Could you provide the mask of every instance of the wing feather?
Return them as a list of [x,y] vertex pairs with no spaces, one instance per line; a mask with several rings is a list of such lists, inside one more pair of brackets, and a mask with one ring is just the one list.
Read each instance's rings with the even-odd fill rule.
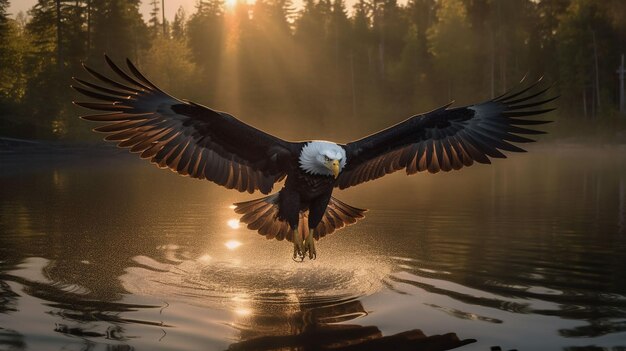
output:
[[227,114],[190,102],[180,100],[167,94],[146,78],[130,61],[126,61],[128,71],[120,68],[105,54],[105,60],[116,78],[112,79],[83,64],[83,67],[97,82],[74,78],[78,85],[73,86],[74,90],[95,101],[73,102],[79,106],[103,112],[80,117],[86,120],[105,123],[93,130],[107,134],[104,140],[117,142],[119,147],[129,148],[131,153],[140,153],[141,158],[148,159],[160,168],[168,168],[182,175],[211,180],[220,185],[240,191],[269,193],[275,182],[285,177],[289,166],[287,161],[298,148],[296,143],[291,143],[256,129]]
[[470,166],[475,162],[487,164],[491,163],[490,158],[507,158],[501,150],[512,152],[525,152],[525,150],[511,143],[526,143],[536,141],[521,135],[536,135],[545,133],[532,127],[551,122],[527,118],[552,112],[555,108],[542,108],[559,97],[544,97],[552,86],[542,87],[540,80],[516,91],[508,92],[497,98],[478,104],[457,108],[448,109],[448,105],[424,114],[414,116],[398,124],[359,140],[343,145],[347,155],[347,165],[342,171],[335,185],[342,189],[375,179],[402,169],[411,174],[422,171],[428,171],[432,173],[455,170]]
[[[131,97],[129,93],[122,91],[111,89],[104,87],[98,85],[81,79],[80,78],[72,77],[73,80],[77,82],[86,87],[88,87],[110,95],[114,95],[120,97],[126,98],[130,98]],[[77,86],[71,86],[76,90]]]

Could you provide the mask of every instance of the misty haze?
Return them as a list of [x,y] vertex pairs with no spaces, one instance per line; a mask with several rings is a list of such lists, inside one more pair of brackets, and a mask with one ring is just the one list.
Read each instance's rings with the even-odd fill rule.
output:
[[[626,346],[626,104],[625,100],[626,4],[620,0],[408,0],[308,0],[296,3],[286,0],[181,0],[175,12],[169,0],[35,0],[26,11],[11,12],[12,0],[0,0],[0,350],[465,350],[623,350]],[[286,141],[331,140],[347,150],[347,164],[327,158],[334,198],[367,212],[364,217],[315,241],[318,258],[298,257],[294,236],[269,241],[232,205],[268,195],[245,190],[262,188],[250,178],[258,165],[244,158],[254,139],[234,151],[228,141],[202,130],[229,119],[218,110]],[[355,170],[371,150],[351,153],[346,144],[452,102],[448,109],[426,115],[435,120],[412,139],[403,134],[380,143],[390,149]],[[215,115],[194,115],[158,94],[152,83],[176,98],[208,106]],[[210,171],[210,159],[227,168],[224,180]],[[107,65],[104,54],[116,62],[136,85]],[[195,128],[183,146],[163,146]],[[270,195],[287,185],[279,173]],[[158,99],[160,114],[141,111]],[[128,58],[146,78],[147,83],[125,62]],[[168,169],[161,170],[139,156]]]

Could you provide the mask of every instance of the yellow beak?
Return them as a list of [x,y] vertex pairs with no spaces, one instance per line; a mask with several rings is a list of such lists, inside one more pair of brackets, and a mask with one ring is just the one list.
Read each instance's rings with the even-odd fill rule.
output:
[[339,161],[337,160],[333,160],[330,166],[331,166],[330,168],[333,173],[335,178],[337,178],[339,174],[340,170],[339,165]]

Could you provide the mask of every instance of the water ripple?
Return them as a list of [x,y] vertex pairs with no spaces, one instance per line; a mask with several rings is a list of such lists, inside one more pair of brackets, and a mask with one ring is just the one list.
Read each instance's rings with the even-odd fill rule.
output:
[[[386,287],[399,294],[412,295],[421,294],[419,290],[438,295],[446,296],[463,304],[454,303],[455,307],[429,303],[424,304],[460,319],[476,320],[499,324],[504,322],[500,319],[477,314],[472,306],[479,306],[519,314],[529,314],[558,317],[563,319],[587,321],[585,325],[559,329],[559,334],[564,337],[593,337],[626,331],[626,296],[622,294],[597,291],[597,286],[588,286],[581,277],[594,274],[592,266],[581,265],[569,267],[559,267],[562,276],[578,276],[575,284],[563,279],[555,279],[555,273],[546,267],[534,267],[536,273],[519,274],[512,276],[496,269],[487,269],[476,272],[470,276],[461,268],[444,270],[439,267],[428,267],[430,263],[408,258],[392,257],[395,264],[394,272],[386,278]],[[598,314],[604,317],[598,319]]]
[[272,304],[305,305],[331,304],[358,298],[372,294],[383,287],[383,279],[391,272],[391,266],[383,259],[355,259],[320,263],[314,261],[298,264],[289,262],[281,264],[252,261],[221,261],[201,256],[193,260],[187,260],[177,263],[163,263],[144,256],[137,256],[132,259],[138,264],[126,269],[126,274],[121,277],[124,288],[132,293],[169,299],[173,298],[195,305],[236,309],[248,304]]

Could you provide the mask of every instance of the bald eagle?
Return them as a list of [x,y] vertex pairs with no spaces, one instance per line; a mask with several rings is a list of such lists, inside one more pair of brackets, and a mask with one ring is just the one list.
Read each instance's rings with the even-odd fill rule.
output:
[[119,147],[127,148],[161,168],[166,168],[185,176],[209,180],[225,187],[243,192],[270,194],[275,183],[285,180],[282,190],[259,199],[235,204],[235,212],[242,215],[240,221],[269,239],[288,240],[294,244],[293,258],[301,261],[308,255],[311,260],[316,257],[315,241],[364,217],[365,210],[348,205],[332,196],[334,188],[345,189],[403,169],[410,175],[420,171],[436,172],[456,170],[478,163],[490,163],[490,158],[506,158],[500,150],[515,152],[526,151],[510,142],[521,143],[535,141],[519,135],[545,133],[531,128],[549,121],[519,118],[546,113],[554,109],[541,107],[557,97],[543,98],[550,87],[540,87],[540,81],[488,101],[463,107],[449,108],[449,104],[426,113],[415,115],[393,126],[358,140],[343,144],[320,140],[291,142],[266,133],[247,124],[230,115],[193,102],[176,98],[163,91],[145,77],[130,61],[126,60],[127,70],[123,70],[105,55],[105,60],[118,80],[112,79],[86,66],[86,70],[95,80],[73,79],[80,84],[71,87],[96,102],[73,102],[80,106],[101,112],[80,117],[88,121],[105,122],[93,130],[108,134],[104,139],[117,142]]

